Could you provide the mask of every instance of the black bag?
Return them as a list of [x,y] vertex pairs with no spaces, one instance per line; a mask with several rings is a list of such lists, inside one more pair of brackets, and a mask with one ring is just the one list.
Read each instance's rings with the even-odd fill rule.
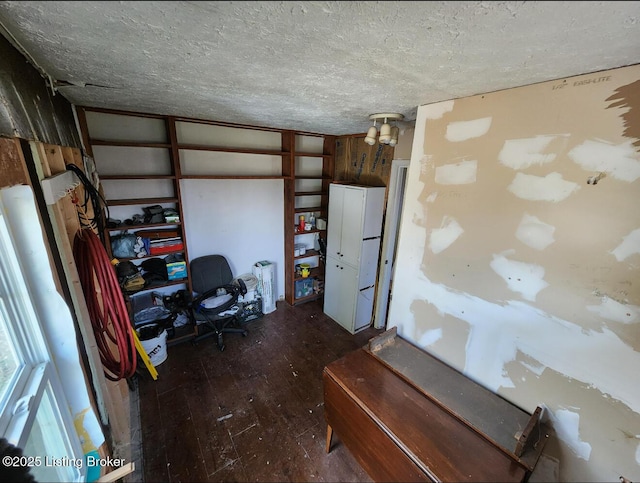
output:
[[145,223],[162,223],[165,221],[164,214],[163,215],[164,210],[161,205],[151,205],[153,206],[143,207],[144,215],[144,219]]
[[161,281],[168,281],[168,274],[166,266],[165,260],[161,258],[150,258],[142,262],[140,266],[144,272],[143,277],[148,281],[156,280]]
[[132,292],[143,289],[145,285],[145,281],[139,271],[137,266],[130,261],[122,261],[116,267],[116,272],[120,286],[126,291]]
[[124,261],[119,263],[116,267],[116,274],[121,284],[123,281],[134,276],[139,273],[138,268],[135,264],[130,261]]

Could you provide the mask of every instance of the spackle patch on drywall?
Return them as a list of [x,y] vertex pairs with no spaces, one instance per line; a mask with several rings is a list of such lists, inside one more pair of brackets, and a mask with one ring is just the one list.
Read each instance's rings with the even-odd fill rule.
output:
[[419,339],[419,345],[422,347],[426,347],[434,343],[442,338],[442,328],[437,328],[439,329],[434,329],[426,331]]
[[492,119],[491,117],[482,118],[468,121],[459,121],[448,123],[445,136],[448,141],[453,142],[459,142],[483,136],[489,131],[491,125]]
[[549,224],[543,222],[536,217],[525,213],[522,218],[516,232],[516,238],[526,245],[537,250],[543,250],[555,241],[554,237],[555,227]]
[[578,457],[587,461],[589,460],[591,452],[591,445],[581,440],[579,432],[579,423],[580,417],[578,413],[565,409],[559,409],[554,412],[550,411],[550,417],[552,421],[553,427],[556,434],[574,453]]
[[453,164],[449,164],[437,167],[435,173],[435,183],[443,185],[458,185],[476,183],[477,165],[477,160],[469,160]]
[[[628,383],[637,379],[637,368],[640,364],[640,354],[606,326],[591,331],[574,322],[562,319],[537,308],[528,302],[512,300],[492,302],[431,280],[425,275],[425,265],[420,263],[424,256],[424,246],[420,246],[420,240],[425,240],[423,226],[410,224],[404,226],[416,243],[401,242],[395,270],[394,293],[390,309],[390,318],[398,328],[398,332],[418,341],[423,332],[424,318],[435,315],[440,317],[451,316],[468,324],[469,328],[464,354],[465,358],[463,372],[494,391],[514,385],[504,367],[510,361],[521,360],[519,352],[564,376],[591,385],[602,393],[620,401],[633,411],[640,414],[640,385]],[[425,302],[434,312],[424,312]],[[447,344],[447,333],[443,332],[443,344]]]
[[[536,359],[525,353],[521,350],[518,350],[516,355],[514,361],[523,367],[529,372],[536,375],[538,377],[542,376],[546,368],[546,366]],[[526,373],[522,376],[521,380],[525,380]],[[505,370],[509,370],[505,363]]]
[[420,165],[420,172],[423,176],[427,174],[432,167],[431,164],[432,155],[425,155],[421,158]]
[[446,249],[457,240],[464,231],[457,221],[453,218],[448,216],[444,216],[440,228],[432,229],[430,236],[429,248],[435,255]]
[[544,177],[521,173],[517,173],[514,179],[508,188],[514,195],[522,199],[533,201],[543,201],[558,202],[564,200],[580,188],[577,183],[569,181],[563,179],[561,173],[553,172]]
[[589,172],[604,172],[614,178],[622,181],[633,182],[640,177],[640,162],[637,158],[637,154],[634,146],[631,141],[616,145],[602,141],[587,140],[569,151],[568,156],[577,164],[585,170]]
[[[510,290],[520,293],[526,300],[535,301],[537,295],[540,291],[548,286],[548,282],[544,281],[545,270],[542,266],[508,259],[502,254],[494,254],[490,266],[507,284]],[[513,253],[515,250],[510,250],[504,253]]]
[[425,106],[424,112],[426,119],[430,119],[434,120],[437,119],[441,119],[444,114],[453,110],[454,104],[454,100],[449,100]]
[[640,320],[640,307],[631,305],[623,304],[607,296],[603,296],[600,305],[591,305],[587,306],[588,310],[597,314],[604,319],[625,324],[629,324],[637,322]]
[[632,231],[627,235],[623,237],[623,241],[614,249],[610,252],[615,256],[618,261],[623,261],[630,256],[636,254],[640,254],[640,228]]
[[538,364],[534,365],[527,362],[521,361],[520,360],[520,364],[531,372],[537,375],[537,376],[541,376],[544,371],[545,367],[544,365]]
[[556,155],[552,153],[543,154],[543,152],[555,138],[555,136],[537,136],[533,138],[506,140],[498,156],[498,160],[505,166],[518,170],[527,168],[533,165],[541,165],[555,161]]

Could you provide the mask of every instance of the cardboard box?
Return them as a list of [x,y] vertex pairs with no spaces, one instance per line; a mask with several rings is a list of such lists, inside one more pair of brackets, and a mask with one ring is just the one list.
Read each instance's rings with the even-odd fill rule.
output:
[[165,266],[167,267],[168,279],[169,281],[182,279],[187,277],[186,264],[185,260],[184,261],[169,263]]
[[275,278],[275,263],[264,260],[262,261],[256,262],[252,268],[253,275],[257,276],[258,282],[258,293],[260,294],[262,301],[262,311],[265,315],[276,310],[276,300],[275,293],[277,289]]

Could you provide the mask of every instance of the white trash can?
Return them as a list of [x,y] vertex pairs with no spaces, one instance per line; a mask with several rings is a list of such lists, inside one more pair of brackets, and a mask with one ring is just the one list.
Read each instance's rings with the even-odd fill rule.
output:
[[243,280],[246,286],[247,290],[246,294],[243,296],[241,295],[238,300],[240,302],[251,302],[255,300],[257,296],[258,278],[254,275],[250,273],[246,273],[236,277],[233,282],[237,285],[240,284],[236,281],[239,279]]
[[140,342],[149,357],[151,363],[154,367],[159,365],[167,359],[167,347],[166,343],[167,337],[167,332],[165,328],[160,334],[155,337],[144,340],[141,337]]

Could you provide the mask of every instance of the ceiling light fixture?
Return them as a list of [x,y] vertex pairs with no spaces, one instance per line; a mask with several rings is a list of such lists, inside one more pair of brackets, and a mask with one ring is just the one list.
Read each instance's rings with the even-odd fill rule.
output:
[[[399,129],[397,125],[397,121],[403,120],[404,116],[398,113],[381,113],[379,114],[373,114],[369,116],[369,119],[373,121],[373,126],[369,128],[367,135],[364,140],[368,145],[374,145],[376,141],[375,137],[377,133],[376,126],[376,121],[381,121],[383,122],[380,128],[380,133],[378,141],[382,144],[387,144],[394,147],[398,141]],[[396,123],[392,128],[388,122],[389,121],[396,121]]]

